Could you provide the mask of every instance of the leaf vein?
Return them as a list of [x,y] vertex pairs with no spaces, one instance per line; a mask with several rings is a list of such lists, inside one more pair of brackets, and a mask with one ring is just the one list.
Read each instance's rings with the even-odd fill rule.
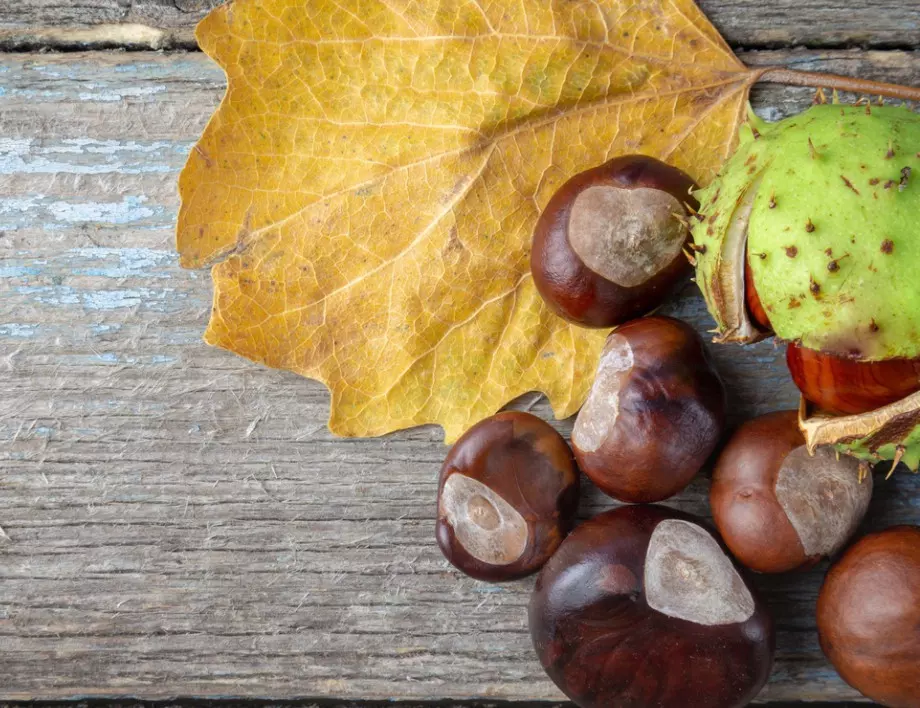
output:
[[[517,136],[527,130],[535,130],[563,119],[570,119],[589,112],[607,109],[642,100],[658,99],[731,86],[738,84],[743,88],[748,82],[742,77],[734,77],[706,85],[679,88],[672,91],[647,94],[633,94],[614,100],[596,101],[568,111],[556,112],[532,121],[526,120],[506,132],[493,135],[490,139],[492,145]],[[281,227],[299,217],[311,207],[320,202],[325,202],[361,189],[377,185],[384,181],[392,174],[434,162],[444,157],[459,155],[484,148],[482,144],[473,144],[427,156],[392,168],[363,182],[344,187],[305,205],[283,219],[254,230],[243,240],[248,243],[265,233]],[[238,250],[242,243],[213,258],[227,255],[229,251]]]

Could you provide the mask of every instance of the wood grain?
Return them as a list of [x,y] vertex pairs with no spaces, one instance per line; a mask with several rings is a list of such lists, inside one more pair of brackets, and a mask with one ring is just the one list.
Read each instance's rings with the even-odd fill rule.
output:
[[[451,570],[433,543],[435,479],[445,452],[438,429],[418,429],[374,440],[336,440],[325,430],[328,396],[319,384],[247,363],[201,343],[211,298],[209,273],[179,270],[172,250],[177,172],[224,90],[222,73],[200,54],[0,54],[0,528],[0,700],[128,695],[152,698],[176,695],[296,697],[560,699],[533,656],[525,624],[530,580],[501,586],[476,583]],[[763,700],[856,699],[823,660],[814,634],[813,606],[823,567],[802,575],[757,580],[778,616],[778,665]],[[733,421],[794,404],[797,398],[782,365],[782,352],[765,343],[746,350],[719,346],[715,354],[730,391]],[[746,53],[745,60],[917,83],[920,79],[918,55],[904,52],[782,52]],[[867,529],[920,520],[920,478],[903,474],[878,487]],[[766,87],[754,96],[759,112],[774,119],[807,106],[811,91]],[[691,289],[668,310],[706,330],[712,325],[698,296]],[[707,482],[698,480],[674,505],[705,514]],[[580,511],[584,518],[609,505],[589,490]],[[530,394],[518,403],[548,417],[548,409]]]
[[[698,0],[699,4],[733,46],[751,49],[794,45],[828,48],[852,47],[913,49],[920,46],[920,5],[914,0],[875,0],[857,3],[845,0]],[[60,48],[104,48],[121,46],[131,48],[194,48],[193,27],[207,12],[224,0],[28,0],[0,5],[0,48],[25,50],[48,46]]]
[[[235,699],[229,698],[205,699],[184,697],[165,701],[142,701],[130,698],[114,699],[94,699],[75,701],[28,701],[28,708],[394,708],[394,702],[387,700],[287,699]],[[506,701],[495,699],[426,701],[401,701],[395,704],[395,708],[572,708],[573,703],[561,701]],[[866,702],[769,702],[769,708],[866,708]],[[0,708],[24,708],[24,702],[0,703]]]

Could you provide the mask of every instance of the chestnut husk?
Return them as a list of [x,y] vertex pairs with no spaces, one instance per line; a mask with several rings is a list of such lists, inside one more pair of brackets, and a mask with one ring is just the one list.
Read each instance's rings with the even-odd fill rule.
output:
[[[920,398],[914,393],[920,380],[914,367],[917,347],[916,279],[910,275],[918,231],[913,216],[920,193],[913,179],[920,156],[911,146],[920,132],[920,118],[905,108],[817,105],[800,115],[769,125],[752,114],[739,131],[740,145],[714,182],[697,194],[701,202],[700,220],[692,226],[699,284],[718,327],[718,340],[748,343],[776,334],[791,344],[792,372],[804,394],[802,425],[810,446],[829,444],[839,451],[870,463],[881,461],[903,462],[915,472],[920,464]],[[853,381],[868,382],[871,390],[854,396]],[[900,226],[883,228],[876,211],[884,215],[883,222]],[[863,202],[875,204],[876,210],[861,207]]]
[[915,473],[920,467],[920,391],[897,402],[864,414],[839,416],[819,410],[803,397],[800,402],[799,415],[799,424],[805,436],[808,448],[812,451],[823,445],[833,446],[838,452],[852,456],[865,462],[867,466],[886,461],[890,461],[889,473],[894,472],[900,462]]

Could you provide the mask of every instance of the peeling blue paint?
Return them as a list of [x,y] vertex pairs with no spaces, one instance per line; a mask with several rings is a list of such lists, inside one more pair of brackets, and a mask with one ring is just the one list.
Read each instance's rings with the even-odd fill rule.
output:
[[37,324],[4,324],[0,326],[0,337],[18,338],[27,339],[35,336],[39,327]]
[[[164,279],[172,277],[177,259],[175,252],[142,248],[80,248],[67,251],[77,264],[81,258],[91,261],[104,261],[115,260],[117,264],[93,267],[74,267],[73,274],[115,278],[123,278],[141,276],[148,278],[160,278]],[[164,269],[159,272],[155,269]]]
[[40,303],[52,306],[81,305],[84,309],[107,311],[128,308],[142,307],[153,311],[168,312],[182,309],[181,301],[188,298],[188,293],[178,292],[173,288],[153,289],[147,288],[83,291],[64,285],[44,285],[38,286],[15,286],[12,292],[30,297]]
[[[23,286],[40,287],[44,285],[63,285],[65,276],[61,274],[113,279],[121,286],[127,278],[135,278],[147,280],[168,280],[176,276],[177,256],[173,250],[142,248],[109,248],[99,247],[70,249],[55,257],[51,265],[46,259],[28,259],[28,254],[19,254],[21,258],[10,259],[6,265],[0,265],[0,280],[19,281]],[[106,290],[97,285],[93,290]],[[66,265],[66,270],[61,268],[62,260]],[[40,293],[47,291],[32,291]]]
[[104,310],[138,307],[145,302],[145,293],[145,288],[136,290],[121,290],[88,292],[83,294],[83,306],[89,309]]
[[65,139],[58,141],[42,141],[32,138],[0,138],[0,174],[59,174],[97,174],[118,173],[122,174],[173,173],[180,169],[193,145],[192,141],[157,141],[78,139]]
[[140,205],[148,201],[146,197],[140,196],[126,196],[119,202],[91,202],[81,203],[55,202],[53,205],[59,220],[71,224],[89,222],[102,222],[116,224],[126,224],[145,219],[155,214],[154,210]]
[[104,202],[71,202],[53,199],[37,195],[30,195],[0,200],[0,230],[15,230],[21,228],[35,228],[37,223],[48,230],[72,229],[74,225],[91,224],[103,227],[129,225],[133,228],[159,229],[172,227],[175,221],[175,210],[173,206],[149,205],[145,196],[125,196],[120,201]]
[[[63,354],[59,356],[60,364],[68,366],[98,366],[102,365],[111,366],[121,365],[140,366],[155,366],[172,364],[178,361],[177,357],[163,354],[141,355],[131,355],[112,352],[99,352],[90,354]],[[118,406],[117,402],[107,402],[104,407],[109,408]]]
[[153,96],[167,92],[167,87],[163,85],[153,86],[136,86],[130,87],[120,86],[108,88],[104,85],[90,83],[82,85],[95,90],[80,92],[77,97],[83,101],[114,102],[120,102],[129,98],[141,98]]
[[28,69],[47,77],[72,79],[76,78],[75,64],[56,65],[50,65],[42,63],[37,63],[29,66]]
[[[139,62],[135,65],[130,58],[101,72],[98,63],[74,57],[65,62],[30,62],[10,67],[4,66],[4,86],[7,90],[7,95],[36,100],[65,100],[71,102],[75,100],[103,102],[141,102],[161,100],[162,94],[181,95],[166,82],[184,78],[197,84],[208,82],[217,90],[226,85],[225,76],[217,65],[192,59],[167,62]],[[24,87],[36,85],[47,87],[44,91]],[[125,74],[131,75],[137,81],[125,81]],[[116,80],[110,80],[109,73],[116,74]]]
[[179,358],[168,355],[153,355],[149,357],[149,364],[169,364],[177,362]]
[[16,286],[13,291],[22,295],[31,295],[39,302],[51,305],[76,305],[80,303],[79,295],[71,288],[64,286]]
[[23,266],[0,266],[0,278],[24,278],[27,276],[33,276],[41,274],[41,268]]
[[48,102],[63,101],[67,99],[68,95],[65,91],[8,88],[6,92],[9,97],[23,100],[32,101],[40,99],[47,99]]

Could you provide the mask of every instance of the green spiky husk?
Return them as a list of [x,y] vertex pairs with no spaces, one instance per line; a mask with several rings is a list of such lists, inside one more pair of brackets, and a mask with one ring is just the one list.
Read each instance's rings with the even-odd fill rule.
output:
[[[814,349],[868,361],[920,357],[920,116],[903,107],[820,105],[779,123],[766,124],[753,117],[741,130],[739,148],[713,183],[699,192],[700,220],[692,227],[698,282],[723,341],[752,342],[765,336],[752,325],[745,305],[744,264],[747,258],[759,298],[778,337]],[[810,444],[832,444],[840,451],[867,461],[901,460],[915,471],[920,465],[920,394],[872,413],[836,418],[819,414],[802,422]]]
[[753,197],[747,229],[747,248],[756,289],[777,335],[787,341],[799,340],[806,348],[872,360],[920,356],[920,176],[920,116],[902,107],[818,105],[800,115],[775,124],[744,127],[740,147],[715,182],[698,194],[704,221],[693,228],[694,242],[706,251],[698,256],[697,278],[714,318],[725,333],[737,326],[726,311],[725,274],[726,243],[739,220],[739,207],[745,196]]

